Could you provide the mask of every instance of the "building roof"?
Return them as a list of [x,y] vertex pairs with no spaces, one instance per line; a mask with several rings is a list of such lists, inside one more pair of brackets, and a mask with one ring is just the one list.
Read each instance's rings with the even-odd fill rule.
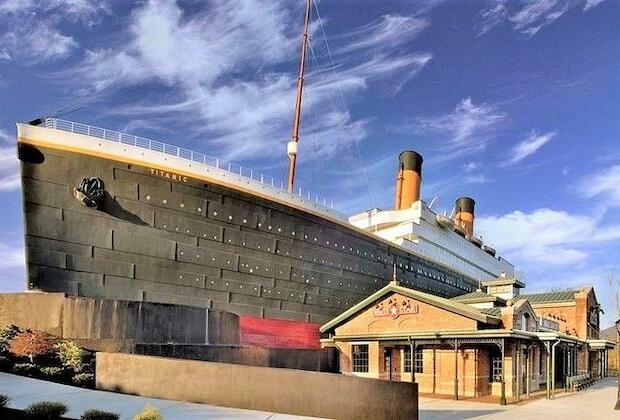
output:
[[320,332],[325,332],[344,322],[354,315],[389,293],[397,293],[446,310],[484,323],[497,325],[501,323],[501,318],[491,315],[482,312],[478,309],[460,302],[454,301],[431,294],[426,293],[402,286],[396,282],[393,281],[384,287],[331,320],[325,324],[320,328]]
[[601,330],[601,338],[604,338],[611,341],[617,341],[619,338],[619,330],[618,330],[620,326],[618,321],[615,321],[617,322],[613,325],[605,329]]
[[575,301],[575,296],[576,290],[570,290],[566,291],[560,291],[548,292],[532,294],[523,294],[515,299],[527,299],[531,305],[548,303],[569,302]]
[[490,308],[482,308],[480,311],[483,313],[496,317],[501,317],[501,313],[502,307],[494,307]]
[[476,291],[451,298],[451,300],[466,303],[492,302],[505,303],[505,299],[500,298],[500,297],[483,292],[479,291]]
[[492,279],[493,280],[483,281],[481,284],[486,287],[490,286],[511,285],[518,288],[524,288],[526,283],[514,277],[500,276],[500,277]]

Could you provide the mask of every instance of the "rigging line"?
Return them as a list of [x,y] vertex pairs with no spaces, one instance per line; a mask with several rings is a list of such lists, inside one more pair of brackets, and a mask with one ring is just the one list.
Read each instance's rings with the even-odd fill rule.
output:
[[[368,199],[372,202],[374,202],[374,198],[370,191],[370,186],[368,178],[368,174],[360,155],[358,159],[360,163],[361,168],[366,191],[366,195]],[[308,40],[308,44],[311,55],[319,73],[325,73],[322,67],[318,61],[318,58],[314,50],[313,45],[310,37]],[[338,115],[338,111],[336,107],[335,103],[329,90],[326,90],[328,100],[331,106],[334,113]],[[349,110],[345,109],[345,118],[344,125],[351,127],[350,116]],[[358,151],[359,154],[359,148]]]
[[[313,144],[316,163],[316,175],[320,185],[328,185],[322,181],[324,181],[324,171],[325,167],[322,159],[320,159],[319,152],[319,129],[317,113],[317,107],[314,103],[307,101],[311,109],[313,115],[314,131],[314,140]],[[309,37],[308,43],[314,63],[315,71],[319,74],[321,73],[321,69],[315,55]],[[310,85],[312,85],[313,79],[309,77]],[[307,92],[308,93],[312,92],[310,88]],[[310,96],[306,95],[306,99]],[[312,65],[312,60],[309,64]]]
[[[373,202],[375,202],[374,194],[371,191],[367,169],[364,163],[358,141],[354,139],[353,141],[362,172],[366,186],[368,198]],[[328,42],[327,37],[318,7],[318,1],[313,2],[317,16],[317,20],[319,25],[331,65],[332,72],[336,75],[335,63],[334,61],[332,52]],[[346,111],[346,116],[347,120],[352,127],[353,123],[350,120],[350,113],[344,96],[344,92],[341,85],[337,83],[342,103]]]

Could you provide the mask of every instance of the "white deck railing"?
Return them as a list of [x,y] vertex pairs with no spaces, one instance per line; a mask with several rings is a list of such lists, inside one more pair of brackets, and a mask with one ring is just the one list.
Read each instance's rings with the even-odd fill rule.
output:
[[46,118],[43,125],[46,128],[55,129],[96,138],[108,141],[130,145],[173,156],[214,167],[268,186],[278,190],[277,196],[281,196],[283,192],[293,197],[300,197],[312,203],[312,207],[317,207],[331,215],[343,218],[344,216],[334,210],[333,200],[298,188],[296,193],[289,193],[285,187],[284,181],[278,180],[273,177],[266,176],[262,173],[246,168],[235,162],[225,161],[215,157],[161,142],[142,137],[116,131],[65,120],[54,118]]

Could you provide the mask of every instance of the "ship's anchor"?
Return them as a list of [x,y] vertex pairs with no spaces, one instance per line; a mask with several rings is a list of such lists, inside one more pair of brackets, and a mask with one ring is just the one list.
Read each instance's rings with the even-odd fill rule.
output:
[[98,208],[100,205],[105,193],[104,183],[102,179],[97,177],[83,178],[78,187],[73,189],[74,196],[80,203],[87,207]]

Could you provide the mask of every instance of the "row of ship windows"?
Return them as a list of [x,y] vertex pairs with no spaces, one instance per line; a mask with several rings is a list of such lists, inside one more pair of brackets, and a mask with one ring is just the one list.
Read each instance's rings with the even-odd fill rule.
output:
[[[354,248],[341,243],[339,246],[337,242],[333,242],[331,245],[335,248],[337,248],[351,252],[368,257],[369,252]],[[385,256],[377,255],[377,260],[386,263],[390,260]],[[148,201],[152,200],[151,194],[147,194],[144,198]],[[282,233],[282,228],[276,225],[275,229],[278,233]],[[227,219],[232,222],[234,218],[230,213],[227,217]],[[219,215],[217,211],[210,212],[215,218]],[[197,213],[202,213],[202,207],[197,207],[196,209]],[[249,221],[244,217],[241,222],[246,225]],[[168,199],[162,199],[162,204],[167,205],[168,203]],[[312,242],[319,242],[319,237],[313,237]],[[297,231],[291,231],[291,236],[297,236]],[[182,201],[179,205],[180,208],[185,208],[185,205]],[[272,231],[274,227],[268,224],[267,229]],[[258,227],[262,229],[263,223],[258,221]],[[374,252],[370,252],[370,258],[375,258]],[[326,239],[325,244],[330,246],[330,241]],[[306,233],[303,239],[310,239]]]
[[[465,285],[460,282],[456,282],[448,280],[443,276],[430,273],[418,268],[416,272],[432,279],[446,283],[466,291],[473,291],[473,286]],[[353,267],[345,264],[337,264],[337,268],[343,268],[349,270],[354,270]],[[398,263],[399,267],[404,269],[408,271],[410,270],[409,264]],[[385,263],[389,262],[388,258],[378,255],[377,260]],[[369,252],[356,249],[355,254],[362,254],[367,257]],[[341,244],[340,249],[347,251],[347,245]],[[282,233],[282,228],[277,225],[276,230],[278,233]],[[338,242],[333,242],[333,248],[339,248]],[[212,214],[214,217],[218,217],[218,212],[213,210]],[[367,273],[362,269],[359,271],[364,274],[372,274],[377,275],[377,273]],[[166,198],[161,201],[165,205],[169,202]],[[317,242],[320,240],[316,237],[312,237],[313,242]],[[202,207],[197,207],[197,212],[202,213]],[[233,216],[228,214],[228,220],[233,221]],[[257,223],[259,228],[263,227],[262,221]],[[182,202],[179,204],[180,208],[184,208],[185,204]],[[267,227],[268,231],[273,229],[272,225],[268,225]],[[147,194],[145,198],[151,201],[151,196]],[[291,231],[291,236],[296,236],[296,231]],[[348,251],[353,252],[353,247],[348,246]],[[330,241],[326,239],[325,244],[330,246]],[[247,219],[243,218],[242,223],[247,224]],[[213,239],[218,240],[217,235],[212,235]],[[206,238],[208,234],[203,232],[202,236]],[[371,253],[370,257],[374,259],[375,257],[374,253]],[[309,239],[309,235],[304,235],[304,239]],[[325,265],[325,260],[321,258],[321,263]],[[313,262],[318,262],[317,258],[313,258]],[[271,247],[267,247],[267,251],[271,251]],[[191,233],[188,228],[185,233]],[[259,244],[256,249],[262,249]],[[303,260],[303,254],[298,257]],[[332,267],[334,263],[330,261],[329,263]],[[290,256],[288,250],[285,255]],[[227,264],[232,264],[229,260]],[[179,231],[178,227],[174,230]],[[163,227],[168,228],[165,224]],[[243,242],[243,246],[245,246],[245,242]],[[281,253],[278,249],[277,253]]]
[[[467,291],[472,291],[474,287],[458,282],[452,281],[443,276],[418,268],[417,273],[433,279]],[[243,264],[242,262],[241,267],[248,269],[249,273],[252,273],[261,271],[261,267],[256,264],[253,268],[248,264]],[[268,266],[263,269],[264,273],[269,273],[269,268]],[[228,259],[226,262],[227,266],[232,264],[232,260]],[[215,263],[218,259],[212,256],[211,261]],[[344,264],[344,268],[350,270],[353,268]],[[201,259],[201,254],[197,253],[195,257]],[[184,251],[180,251],[180,255],[184,255]],[[341,263],[336,265],[340,268],[342,267]],[[405,265],[405,269],[409,269],[409,265]],[[282,270],[279,270],[279,274],[284,274]],[[303,254],[298,257],[303,260]],[[346,287],[352,287],[349,282]],[[354,288],[358,289],[358,285],[354,285]],[[342,287],[344,283],[340,282],[340,286]],[[325,260],[321,260],[322,263],[325,263]],[[333,261],[329,263],[333,266]],[[364,269],[360,271],[364,274]],[[331,279],[326,282],[331,283]],[[289,252],[284,253],[288,256]],[[308,278],[305,282],[309,283]],[[257,249],[261,249],[259,245]],[[268,252],[271,248],[267,248]],[[316,258],[312,259],[316,262]],[[374,282],[377,282],[376,278]],[[365,288],[361,289],[365,291]],[[400,264],[401,268],[402,264]]]
[[417,274],[423,275],[433,279],[467,291],[473,291],[473,286],[465,284],[461,281],[455,281],[448,279],[444,276],[440,275],[436,275],[435,273],[428,272],[420,268],[417,269]]
[[[260,286],[253,287],[249,286],[253,291],[258,293],[260,292],[259,287],[263,288],[263,296],[265,296],[265,293],[271,295],[279,297],[283,297],[285,295],[289,295],[289,297],[296,297],[295,293],[287,292],[265,288]],[[326,297],[318,300],[327,303],[335,303],[338,305],[343,305],[348,306],[350,302],[347,300],[334,300]],[[232,290],[240,290],[244,289],[244,284],[233,285],[228,281],[223,280],[222,282],[224,286]],[[306,301],[311,301],[315,300],[311,295],[306,296]],[[216,280],[211,280],[208,282],[212,285],[216,285]],[[296,296],[298,297],[303,300],[304,296],[302,293]],[[201,279],[196,276],[195,281],[200,283]],[[183,275],[179,275],[178,278],[183,279]],[[344,285],[340,282],[340,286]],[[367,289],[364,286],[363,289]],[[330,281],[328,279],[328,284]]]

